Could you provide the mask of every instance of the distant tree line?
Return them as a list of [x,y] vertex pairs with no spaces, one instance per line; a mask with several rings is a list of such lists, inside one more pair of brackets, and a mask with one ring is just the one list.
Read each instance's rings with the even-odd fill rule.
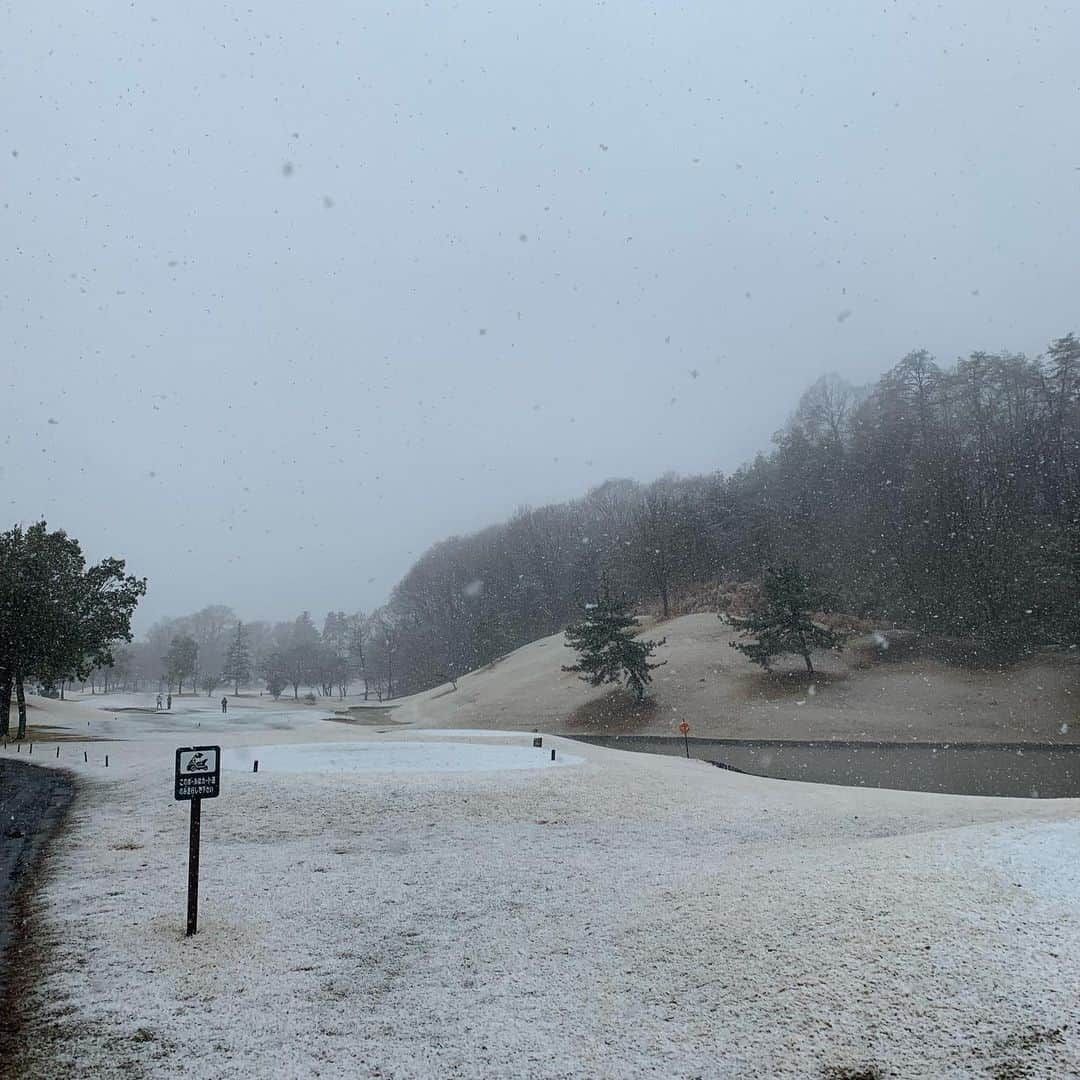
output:
[[1072,334],[1053,342],[1043,356],[978,352],[945,367],[923,351],[912,352],[872,386],[856,389],[835,376],[822,377],[805,392],[770,452],[729,476],[666,477],[650,485],[614,479],[573,502],[519,511],[506,523],[436,544],[416,562],[371,621],[370,662],[392,694],[423,689],[491,661],[522,644],[562,629],[596,599],[603,575],[617,592],[668,615],[684,592],[709,582],[760,580],[768,568],[801,567],[832,599],[833,608],[952,641],[974,661],[1008,662],[1040,647],[1075,645],[1080,625],[1080,344]]
[[[320,630],[307,612],[286,623],[242,622],[221,604],[156,624],[139,643],[112,645],[106,662],[79,676],[105,688],[187,687],[212,694],[221,686],[263,685],[276,695],[306,688],[326,697],[354,686],[383,699],[450,681],[531,641],[578,623],[606,580],[613,594],[666,616],[679,610],[683,599],[714,583],[770,581],[769,572],[807,576],[799,590],[829,597],[829,609],[912,629],[975,661],[1004,664],[1041,647],[1071,647],[1080,638],[1080,344],[1071,333],[1033,359],[1020,354],[979,352],[944,366],[923,351],[912,352],[871,386],[857,388],[830,374],[809,386],[769,452],[730,475],[666,476],[650,484],[612,479],[575,501],[519,511],[503,524],[433,545],[407,572],[385,606],[371,614],[330,612]],[[766,654],[792,644],[810,668],[803,642],[820,647],[774,577],[773,613],[765,612]]]
[[211,696],[224,687],[236,694],[250,687],[266,688],[276,697],[290,689],[297,699],[302,688],[322,696],[345,696],[356,685],[365,698],[393,695],[392,669],[387,676],[384,663],[376,670],[368,664],[368,643],[378,631],[379,621],[361,613],[329,612],[320,631],[307,611],[285,622],[242,621],[231,608],[216,603],[189,615],[158,620],[139,641],[114,648],[110,664],[87,673],[91,692],[97,687],[136,691],[164,688],[177,692],[201,692]]

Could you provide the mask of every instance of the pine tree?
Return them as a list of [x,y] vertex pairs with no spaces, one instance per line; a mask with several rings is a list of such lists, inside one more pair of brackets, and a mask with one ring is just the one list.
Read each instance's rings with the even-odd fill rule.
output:
[[809,615],[827,605],[821,593],[801,572],[798,567],[790,565],[766,571],[763,584],[763,596],[756,608],[741,624],[741,636],[757,639],[749,642],[730,642],[731,646],[768,671],[775,656],[793,653],[802,656],[810,676],[814,674],[810,651],[815,648],[838,649],[843,646],[843,636],[813,622]]
[[637,623],[628,612],[625,599],[612,596],[605,581],[602,586],[600,598],[595,604],[587,607],[584,620],[566,629],[567,647],[577,649],[580,658],[576,664],[562,667],[564,671],[580,673],[582,680],[594,686],[625,681],[627,687],[633,690],[639,703],[644,699],[646,686],[652,681],[651,671],[666,663],[651,663],[650,659],[656,648],[666,644],[666,639],[659,641],[641,640],[632,635]]
[[234,684],[234,693],[238,695],[241,683],[247,682],[251,675],[251,657],[247,634],[242,623],[238,621],[234,638],[229,647],[226,658],[225,679]]

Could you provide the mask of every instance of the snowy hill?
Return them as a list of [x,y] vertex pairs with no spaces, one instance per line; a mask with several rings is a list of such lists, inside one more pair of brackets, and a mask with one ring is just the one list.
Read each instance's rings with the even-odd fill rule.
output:
[[594,691],[573,674],[559,670],[573,659],[561,633],[526,645],[496,663],[461,677],[456,691],[448,684],[401,701],[392,714],[394,720],[419,726],[514,728],[578,733],[629,732],[673,735],[682,719],[689,722],[695,736],[751,738],[845,738],[1073,742],[1080,738],[1080,724],[1073,723],[1080,700],[1080,668],[1075,658],[1048,657],[1000,672],[964,670],[916,656],[895,657],[868,638],[853,640],[844,654],[817,658],[821,671],[811,685],[797,663],[786,662],[772,676],[759,670],[729,645],[738,636],[714,615],[688,615],[643,630],[646,637],[668,639],[656,656],[668,662],[654,674],[653,709],[635,710],[606,690]]

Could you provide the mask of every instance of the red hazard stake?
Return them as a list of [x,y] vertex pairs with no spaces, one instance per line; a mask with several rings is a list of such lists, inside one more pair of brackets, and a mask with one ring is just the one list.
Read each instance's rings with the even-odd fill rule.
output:
[[690,729],[690,725],[684,720],[679,726],[679,731],[683,734],[686,757],[689,759],[688,737],[688,733]]

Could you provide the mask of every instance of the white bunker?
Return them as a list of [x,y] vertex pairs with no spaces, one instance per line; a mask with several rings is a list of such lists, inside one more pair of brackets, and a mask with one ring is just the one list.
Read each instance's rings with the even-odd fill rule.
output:
[[558,752],[553,762],[549,748],[488,742],[460,742],[441,739],[429,741],[365,741],[361,742],[285,744],[227,749],[223,752],[222,763],[225,770],[251,772],[257,759],[260,771],[283,773],[454,772],[480,772],[548,768],[580,764],[583,758]]

